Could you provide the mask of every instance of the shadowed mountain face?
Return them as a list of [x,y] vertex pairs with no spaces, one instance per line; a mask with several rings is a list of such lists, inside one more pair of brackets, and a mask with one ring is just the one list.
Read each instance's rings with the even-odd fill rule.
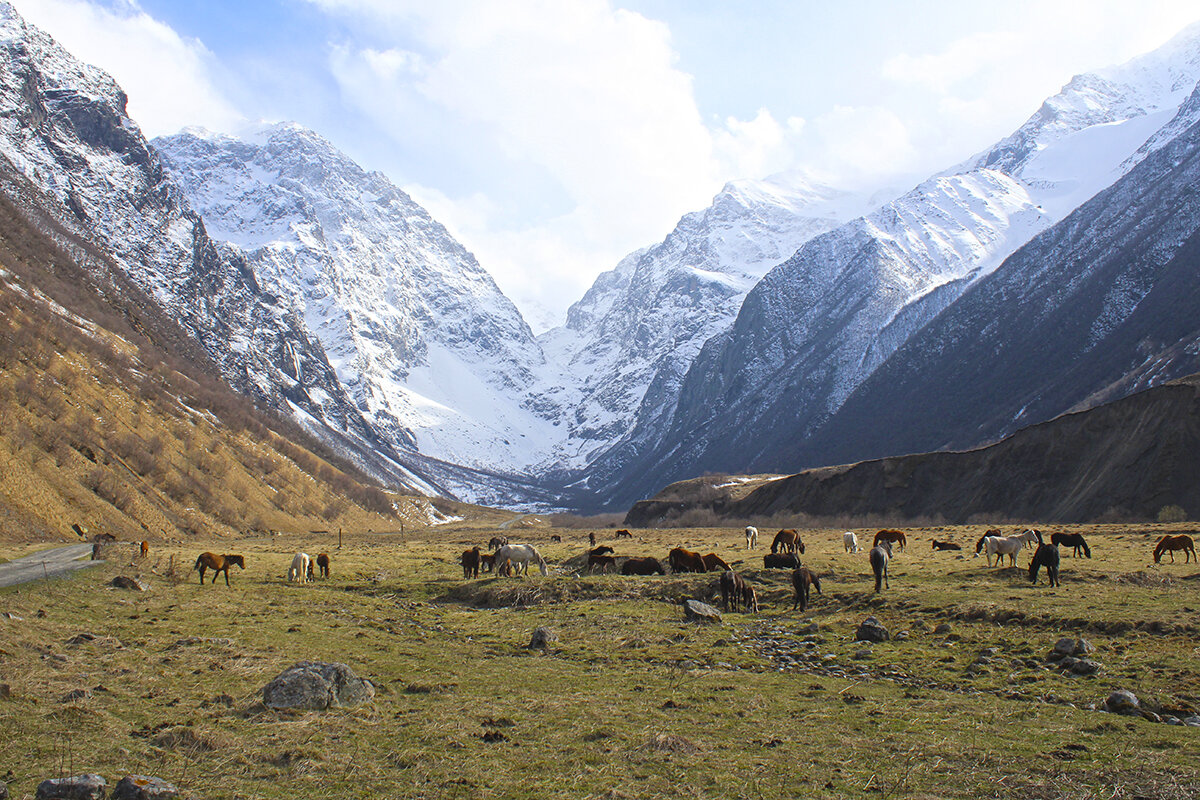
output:
[[964,452],[945,452],[893,457],[845,466],[813,469],[764,484],[743,498],[713,506],[696,493],[689,499],[667,489],[661,498],[636,503],[625,519],[626,525],[655,526],[666,516],[681,514],[692,508],[710,508],[734,521],[786,512],[816,516],[885,515],[895,518],[943,518],[949,523],[964,523],[974,518],[1010,518],[1056,522],[1088,522],[1104,516],[1154,518],[1165,505],[1180,505],[1191,517],[1200,513],[1200,374],[1085,411],[1073,413],[1023,430],[992,446]]

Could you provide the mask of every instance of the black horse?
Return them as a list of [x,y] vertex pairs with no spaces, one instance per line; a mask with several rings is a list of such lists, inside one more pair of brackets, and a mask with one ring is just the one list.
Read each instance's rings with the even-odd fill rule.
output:
[[1029,568],[1029,577],[1031,582],[1036,584],[1039,568],[1045,565],[1051,587],[1060,586],[1059,575],[1060,556],[1057,544],[1046,544],[1042,539],[1042,535],[1037,533],[1038,546],[1031,560]]
[[1056,546],[1073,546],[1073,556],[1079,557],[1081,549],[1085,557],[1091,558],[1091,553],[1090,548],[1081,534],[1054,533],[1051,537],[1052,544]]

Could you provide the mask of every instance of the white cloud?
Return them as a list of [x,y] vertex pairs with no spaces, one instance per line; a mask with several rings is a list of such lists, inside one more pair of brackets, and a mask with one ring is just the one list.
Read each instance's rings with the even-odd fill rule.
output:
[[86,0],[16,0],[17,11],[30,23],[48,32],[71,53],[82,61],[100,66],[114,77],[129,97],[128,112],[148,137],[173,133],[187,125],[202,125],[217,130],[229,130],[242,123],[242,117],[217,88],[211,78],[215,67],[213,55],[198,41],[185,39],[168,26],[147,15],[134,0],[123,0],[114,9],[104,8]]

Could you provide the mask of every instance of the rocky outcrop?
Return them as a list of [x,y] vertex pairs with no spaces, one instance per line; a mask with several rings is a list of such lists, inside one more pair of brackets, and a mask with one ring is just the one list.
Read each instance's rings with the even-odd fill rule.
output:
[[356,675],[351,668],[344,664],[303,661],[294,665],[275,678],[263,688],[263,704],[273,709],[308,710],[325,710],[336,707],[358,705],[374,699],[375,689],[373,683]]

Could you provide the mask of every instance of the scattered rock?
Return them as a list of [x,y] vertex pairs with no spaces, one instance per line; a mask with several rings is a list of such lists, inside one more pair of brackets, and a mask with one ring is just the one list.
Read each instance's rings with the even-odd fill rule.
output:
[[65,703],[76,702],[74,701],[85,699],[90,699],[93,695],[90,689],[82,688],[73,690],[64,695],[60,702]]
[[852,658],[856,660],[867,660],[871,658],[873,654],[871,649],[869,648],[864,648],[857,651],[853,654]]
[[1091,659],[1084,658],[1075,660],[1075,663],[1070,667],[1070,671],[1074,674],[1079,675],[1092,675],[1097,673],[1103,666],[1101,663]]
[[66,642],[66,644],[73,645],[77,645],[93,641],[97,639],[96,635],[86,632],[82,632],[73,637]]
[[134,775],[129,775],[124,777],[118,782],[111,795],[111,800],[166,800],[179,797],[179,791],[175,786],[157,777]]
[[141,592],[147,591],[150,588],[148,584],[136,578],[125,576],[115,576],[112,580],[110,585],[119,588],[133,590]]
[[296,664],[283,672],[263,688],[263,702],[268,708],[323,710],[333,707],[361,704],[372,700],[376,689],[371,681],[358,677],[347,665],[336,663],[324,663],[303,661]]
[[107,783],[103,777],[97,774],[84,774],[65,778],[44,780],[38,785],[35,796],[37,800],[104,800]]
[[951,633],[952,629],[948,623],[939,623],[934,629],[933,633],[936,635],[945,635]]
[[1185,726],[1200,727],[1200,715],[1195,715],[1183,719],[1182,722]]
[[695,600],[687,599],[682,602],[686,621],[710,624],[720,624],[722,620],[720,611],[708,604]]
[[908,639],[910,635],[908,631],[900,631],[895,635],[894,640],[899,641],[903,641]]
[[812,622],[797,631],[798,635],[810,635],[818,633],[820,629],[819,623]]
[[530,649],[538,649],[545,650],[549,644],[558,640],[557,634],[548,628],[544,627],[538,627],[533,632],[531,640],[527,647]]
[[1114,713],[1127,714],[1136,713],[1139,706],[1139,699],[1129,690],[1120,689],[1112,692],[1105,701],[1105,709],[1110,712]]
[[881,642],[886,641],[890,638],[890,634],[875,617],[871,616],[866,619],[858,626],[855,636],[855,641]]

